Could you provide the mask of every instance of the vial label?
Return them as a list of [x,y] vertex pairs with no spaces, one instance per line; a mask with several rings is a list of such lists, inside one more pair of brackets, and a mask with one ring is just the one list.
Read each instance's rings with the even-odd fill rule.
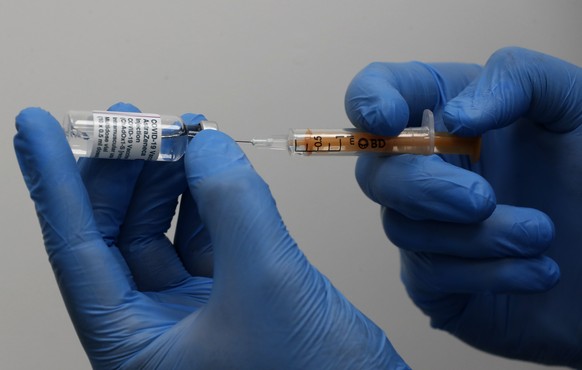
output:
[[96,158],[119,159],[132,159],[157,160],[159,155],[161,136],[160,130],[161,120],[159,115],[153,114],[99,111],[93,111],[94,129],[94,142],[91,153],[91,157]]

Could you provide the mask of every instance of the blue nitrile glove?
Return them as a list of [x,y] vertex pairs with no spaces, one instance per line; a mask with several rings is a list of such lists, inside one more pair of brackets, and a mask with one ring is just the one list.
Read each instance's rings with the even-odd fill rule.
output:
[[[408,368],[380,329],[355,308],[308,262],[286,230],[267,186],[254,170],[238,146],[224,134],[214,131],[201,132],[192,140],[184,161],[169,163],[85,159],[76,164],[58,122],[47,111],[29,107],[16,117],[15,147],[22,172],[35,204],[49,257],[70,316],[93,367],[107,369],[403,369]],[[186,190],[175,245],[165,237],[179,197]],[[116,110],[133,110],[133,106],[117,105]],[[183,116],[187,120],[200,120],[201,116]]]
[[579,67],[540,53],[517,48],[508,48],[495,53],[484,68],[465,64],[379,63],[370,65],[354,78],[346,94],[346,111],[354,124],[376,133],[396,134],[410,122],[419,122],[423,108],[435,109],[438,129],[461,135],[483,135],[481,160],[475,164],[460,156],[424,156],[364,157],[357,162],[356,176],[363,190],[371,199],[381,204],[383,224],[388,237],[401,251],[402,279],[411,298],[430,318],[433,326],[448,331],[473,346],[495,354],[548,364],[582,367],[582,71]]

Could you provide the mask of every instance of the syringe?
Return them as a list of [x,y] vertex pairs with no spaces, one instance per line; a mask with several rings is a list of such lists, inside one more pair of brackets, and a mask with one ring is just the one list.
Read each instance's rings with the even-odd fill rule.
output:
[[474,162],[478,160],[480,155],[481,137],[461,137],[452,135],[448,133],[434,133],[434,116],[430,110],[425,110],[421,127],[412,127],[404,129],[398,136],[378,136],[359,130],[350,128],[342,129],[290,129],[288,135],[275,135],[268,138],[237,141],[243,143],[249,143],[258,148],[264,148],[278,150],[287,150],[290,154],[307,156],[314,155],[358,155],[367,153],[388,154],[422,154],[427,155],[436,153],[443,154],[457,154],[468,155]]

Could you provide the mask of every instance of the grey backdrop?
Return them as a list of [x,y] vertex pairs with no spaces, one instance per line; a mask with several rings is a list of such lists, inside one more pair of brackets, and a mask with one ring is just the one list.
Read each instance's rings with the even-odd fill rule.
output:
[[[68,109],[102,109],[117,101],[133,102],[147,112],[178,114],[189,111],[200,112],[219,122],[223,131],[238,139],[285,131],[288,127],[342,127],[348,125],[343,106],[344,90],[355,73],[372,61],[464,61],[482,63],[500,46],[518,45],[543,51],[582,65],[582,1],[510,0],[445,0],[437,1],[385,0],[278,0],[219,1],[215,0],[45,1],[5,0],[0,2],[0,106],[2,166],[0,276],[0,369],[85,369],[90,367],[68,318],[46,257],[34,211],[13,155],[14,116],[27,105],[42,106],[60,118]],[[538,369],[535,365],[497,358],[474,350],[445,333],[430,329],[428,319],[411,304],[399,280],[398,253],[384,237],[379,220],[379,208],[361,194],[353,176],[354,158],[291,159],[284,153],[261,152],[249,148],[246,152],[271,187],[288,227],[309,258],[351,301],[384,329],[399,352],[414,369]]]

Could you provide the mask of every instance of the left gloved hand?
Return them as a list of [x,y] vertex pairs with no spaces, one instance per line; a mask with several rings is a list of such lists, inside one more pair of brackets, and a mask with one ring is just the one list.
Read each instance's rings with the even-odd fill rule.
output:
[[[36,208],[50,261],[70,316],[94,368],[227,369],[408,369],[380,329],[355,308],[308,262],[286,230],[267,186],[255,172],[241,150],[230,138],[219,132],[201,132],[191,142],[184,161],[169,163],[85,159],[76,164],[59,124],[50,114],[40,109],[30,108],[21,112],[16,119],[18,132],[14,142],[20,166]],[[183,196],[175,244],[164,236],[173,218],[178,197]],[[135,110],[132,106],[116,105],[115,110]],[[201,119],[196,116],[184,116],[188,120]]]

